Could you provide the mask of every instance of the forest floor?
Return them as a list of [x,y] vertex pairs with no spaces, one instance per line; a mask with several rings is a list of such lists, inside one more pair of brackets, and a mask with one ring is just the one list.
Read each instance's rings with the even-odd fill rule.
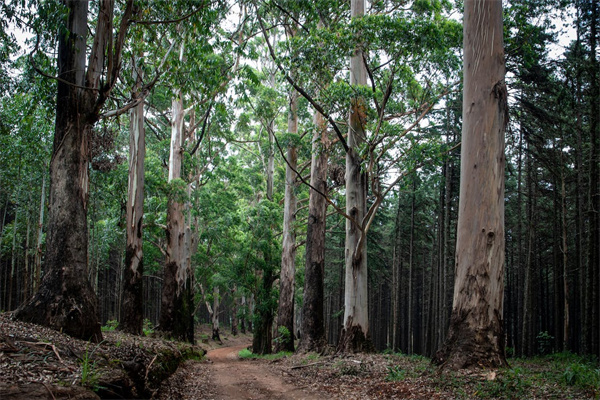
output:
[[0,316],[0,399],[75,399],[120,398],[193,399],[291,399],[554,399],[600,399],[600,368],[580,356],[562,353],[531,359],[510,359],[511,368],[495,371],[473,371],[439,374],[426,357],[395,354],[279,354],[262,357],[253,356],[247,349],[251,342],[251,336],[247,334],[232,335],[222,331],[220,343],[210,340],[207,326],[200,326],[197,335],[199,346],[192,346],[158,338],[133,336],[117,332],[104,332],[104,342],[97,344],[77,340],[50,329],[11,320],[9,314],[3,312]]

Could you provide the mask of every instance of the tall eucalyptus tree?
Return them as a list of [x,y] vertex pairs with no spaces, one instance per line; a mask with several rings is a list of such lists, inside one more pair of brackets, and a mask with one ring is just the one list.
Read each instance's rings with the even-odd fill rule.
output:
[[463,120],[461,156],[461,177],[456,252],[456,271],[453,306],[448,336],[443,346],[436,355],[435,362],[448,369],[499,367],[507,365],[504,348],[505,344],[503,328],[504,220],[504,133],[508,115],[507,89],[504,80],[505,70],[503,36],[502,5],[501,1],[469,0],[465,2],[464,23],[464,61]]
[[16,312],[16,317],[22,320],[50,326],[77,337],[99,341],[102,337],[97,315],[97,299],[87,278],[88,258],[88,230],[87,225],[89,141],[93,126],[100,116],[100,112],[117,82],[120,70],[123,45],[134,10],[133,0],[128,0],[120,14],[120,22],[115,31],[115,5],[113,1],[98,2],[98,18],[88,59],[86,46],[88,35],[88,1],[63,0],[61,4],[68,16],[65,20],[65,26],[59,29],[56,121],[53,152],[50,164],[50,195],[47,248],[44,264],[45,273],[39,289],[33,298]]

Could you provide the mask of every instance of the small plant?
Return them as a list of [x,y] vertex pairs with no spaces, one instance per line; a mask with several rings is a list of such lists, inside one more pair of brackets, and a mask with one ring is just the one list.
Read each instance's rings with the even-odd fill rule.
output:
[[99,372],[95,361],[93,361],[93,354],[96,350],[100,344],[99,344],[90,352],[88,347],[81,361],[81,384],[90,388],[94,391],[97,391],[102,388],[98,383],[99,381]]
[[149,336],[153,334],[154,332],[153,325],[150,320],[146,318],[143,322],[143,332],[144,336]]
[[106,325],[102,326],[101,329],[104,332],[111,332],[116,330],[119,324],[117,320],[108,320],[106,323]]
[[538,343],[538,350],[540,354],[549,354],[551,351],[553,346],[552,343],[554,341],[554,337],[547,332],[548,331],[544,331],[537,334],[536,339]]
[[392,367],[388,367],[388,373],[386,377],[386,381],[394,382],[403,380],[405,379],[406,371],[404,370],[399,366],[390,366]]
[[288,328],[284,326],[280,326],[279,325],[278,330],[279,335],[274,339],[274,342],[278,344],[289,343],[291,340],[291,334]]
[[243,349],[238,353],[238,357],[244,359],[254,358],[255,356],[251,351],[247,349]]
[[506,357],[511,358],[513,358],[515,355],[515,351],[514,347],[508,347],[508,345],[505,349],[506,355]]

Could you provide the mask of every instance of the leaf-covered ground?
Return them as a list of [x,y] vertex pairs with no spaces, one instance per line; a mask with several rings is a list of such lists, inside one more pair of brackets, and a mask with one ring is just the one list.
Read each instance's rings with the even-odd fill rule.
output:
[[251,342],[251,335],[233,336],[223,331],[220,344],[208,339],[206,327],[199,327],[197,338],[202,348],[210,350],[208,358],[199,358],[204,351],[198,347],[156,338],[132,336],[116,332],[104,332],[104,341],[99,345],[77,340],[50,329],[11,320],[8,313],[0,314],[0,399],[45,398],[49,399],[132,398],[187,399],[456,399],[600,399],[600,368],[598,364],[579,356],[564,353],[529,359],[510,359],[511,368],[495,371],[468,371],[440,374],[425,357],[391,354],[355,354],[351,355],[283,354],[257,359],[243,348]]
[[171,375],[184,360],[192,358],[200,359],[205,352],[201,347],[144,336],[136,336],[115,332],[103,332],[104,339],[100,344],[96,344],[72,338],[57,331],[36,325],[12,320],[9,313],[1,313],[0,318],[0,400],[38,398],[58,399],[77,398],[83,399],[102,398],[147,398],[157,395],[163,381]]

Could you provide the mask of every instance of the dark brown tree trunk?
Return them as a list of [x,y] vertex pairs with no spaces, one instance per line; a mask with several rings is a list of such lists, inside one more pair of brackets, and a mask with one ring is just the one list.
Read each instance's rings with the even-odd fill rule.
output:
[[[143,322],[143,247],[142,236],[144,189],[145,130],[144,125],[143,102],[140,103],[130,111],[130,142],[128,195],[126,215],[126,242],[125,265],[123,276],[123,291],[121,309],[120,328],[125,332],[138,335],[142,334]],[[133,97],[139,96],[142,83],[141,65],[134,67],[134,77],[136,84]]]
[[88,177],[88,139],[97,116],[92,91],[79,88],[85,85],[86,48],[88,3],[84,1],[70,0],[64,2],[68,10],[68,16],[65,28],[59,36],[58,63],[59,76],[55,131],[53,152],[50,164],[50,194],[46,251],[44,268],[45,274],[38,291],[31,301],[22,306],[16,313],[16,317],[25,321],[46,325],[81,339],[99,341],[102,337],[98,320],[97,298],[87,278],[88,239],[87,224]]
[[495,368],[507,365],[504,349],[503,314],[504,235],[504,132],[507,115],[507,94],[504,82],[504,58],[502,32],[502,5],[500,1],[469,0],[465,2],[464,23],[464,79],[460,198],[456,258],[456,276],[450,329],[445,344],[437,353],[434,362],[446,369],[479,368]]
[[[298,350],[304,352],[321,352],[327,344],[324,321],[324,283],[325,237],[327,203],[323,195],[327,194],[327,180],[328,144],[326,120],[317,112],[314,117],[315,127],[312,144],[310,191],[309,196],[309,205],[306,242],[306,257],[303,306],[302,311],[302,335]],[[317,189],[320,193],[311,188]]]
[[587,282],[588,286],[588,296],[586,310],[588,352],[600,356],[600,181],[600,115],[599,99],[600,95],[599,74],[599,65],[596,52],[599,19],[598,12],[599,5],[597,1],[590,1],[591,10],[590,29],[589,35],[591,88],[590,99],[590,144],[589,199],[589,210],[588,214],[590,230],[590,235]]
[[[272,354],[272,327],[274,320],[273,310],[268,301],[262,304],[257,301],[256,307],[255,311],[256,315],[254,319],[255,323],[253,326],[253,335],[252,352],[256,354]],[[261,288],[262,294],[257,297],[260,298],[268,298],[272,289],[272,286],[275,280],[275,277],[269,264],[271,262],[270,257],[266,256],[265,259],[267,266],[264,271]]]
[[36,239],[36,248],[34,260],[34,270],[33,285],[32,292],[37,292],[40,284],[41,278],[42,250],[43,230],[44,216],[44,212],[46,207],[45,184],[46,176],[45,171],[42,175],[42,183],[40,201],[40,205]]

